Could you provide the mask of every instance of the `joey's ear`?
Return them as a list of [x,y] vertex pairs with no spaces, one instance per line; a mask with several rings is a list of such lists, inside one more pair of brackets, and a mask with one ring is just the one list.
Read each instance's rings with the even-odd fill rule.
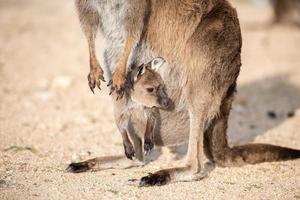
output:
[[151,69],[156,70],[154,71],[158,71],[160,67],[164,64],[165,60],[161,57],[156,57],[158,58],[154,58],[151,62]]
[[143,64],[136,69],[137,70],[134,75],[134,79],[133,77],[134,83],[139,77],[140,76],[143,74],[144,74],[145,70],[145,65]]

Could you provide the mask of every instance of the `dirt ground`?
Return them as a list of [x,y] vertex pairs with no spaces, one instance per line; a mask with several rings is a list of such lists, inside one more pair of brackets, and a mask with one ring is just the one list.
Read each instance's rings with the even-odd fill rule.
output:
[[[54,0],[50,1],[26,0],[0,0],[0,174],[0,199],[169,199],[300,199],[300,160],[261,164],[239,168],[216,168],[206,179],[196,182],[188,182],[174,183],[160,187],[138,188],[138,182],[129,182],[128,179],[138,179],[149,172],[166,167],[171,160],[168,152],[154,162],[144,167],[120,170],[115,169],[79,174],[64,173],[64,168],[69,161],[96,156],[122,154],[121,138],[114,124],[110,100],[107,88],[93,95],[88,88],[86,77],[88,73],[88,59],[87,44],[79,26],[72,1]],[[284,26],[268,27],[271,11],[267,6],[254,6],[249,4],[233,2],[240,16],[243,35],[242,68],[238,83],[238,93],[234,104],[229,127],[230,144],[239,144],[247,142],[264,142],[296,148],[300,148],[300,29]],[[275,117],[267,117],[270,111],[275,112]],[[293,117],[291,112],[296,112]]]

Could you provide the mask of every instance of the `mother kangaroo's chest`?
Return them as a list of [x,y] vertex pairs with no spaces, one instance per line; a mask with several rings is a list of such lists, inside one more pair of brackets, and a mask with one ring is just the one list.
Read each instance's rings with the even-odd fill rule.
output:
[[98,12],[100,15],[101,22],[100,23],[100,28],[106,40],[112,42],[124,42],[125,35],[124,24],[128,8],[128,3],[127,3],[122,0],[103,0],[98,2],[97,6]]

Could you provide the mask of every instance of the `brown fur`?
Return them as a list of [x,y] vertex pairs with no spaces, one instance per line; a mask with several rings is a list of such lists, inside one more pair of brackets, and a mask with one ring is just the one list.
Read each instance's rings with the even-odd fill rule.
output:
[[[136,53],[136,61],[145,59],[146,55],[151,53],[165,58],[169,66],[164,78],[168,93],[175,104],[175,110],[169,113],[160,111],[160,127],[156,133],[155,144],[170,145],[188,141],[188,150],[185,163],[180,167],[162,170],[141,179],[141,185],[156,185],[164,184],[170,181],[182,181],[199,180],[207,174],[204,163],[205,157],[221,166],[227,166],[258,163],[264,161],[273,161],[285,159],[300,158],[300,151],[276,146],[260,144],[254,145],[248,145],[230,148],[227,141],[227,123],[236,86],[236,81],[239,74],[241,63],[241,51],[242,41],[239,22],[236,12],[226,0],[141,0],[136,4],[147,6],[135,11],[131,16],[141,16],[136,18],[129,17],[131,20],[125,20],[124,25],[132,24],[131,32],[140,37],[138,46],[141,50]],[[132,121],[132,126],[139,130],[145,129],[145,124]],[[134,134],[136,146],[140,145],[138,137]],[[131,46],[125,42],[125,49]],[[132,1],[127,1],[132,7]],[[141,115],[137,112],[136,117]],[[127,34],[128,29],[124,28]]]

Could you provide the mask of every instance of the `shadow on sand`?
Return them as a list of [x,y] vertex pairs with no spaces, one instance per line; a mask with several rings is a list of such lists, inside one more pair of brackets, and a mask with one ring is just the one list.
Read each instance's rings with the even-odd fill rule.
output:
[[254,140],[256,136],[264,134],[267,131],[279,125],[292,116],[296,109],[300,108],[300,89],[288,82],[288,75],[284,75],[271,77],[248,84],[239,86],[235,101],[234,101],[229,123],[228,137],[231,144],[238,144],[250,142]]

